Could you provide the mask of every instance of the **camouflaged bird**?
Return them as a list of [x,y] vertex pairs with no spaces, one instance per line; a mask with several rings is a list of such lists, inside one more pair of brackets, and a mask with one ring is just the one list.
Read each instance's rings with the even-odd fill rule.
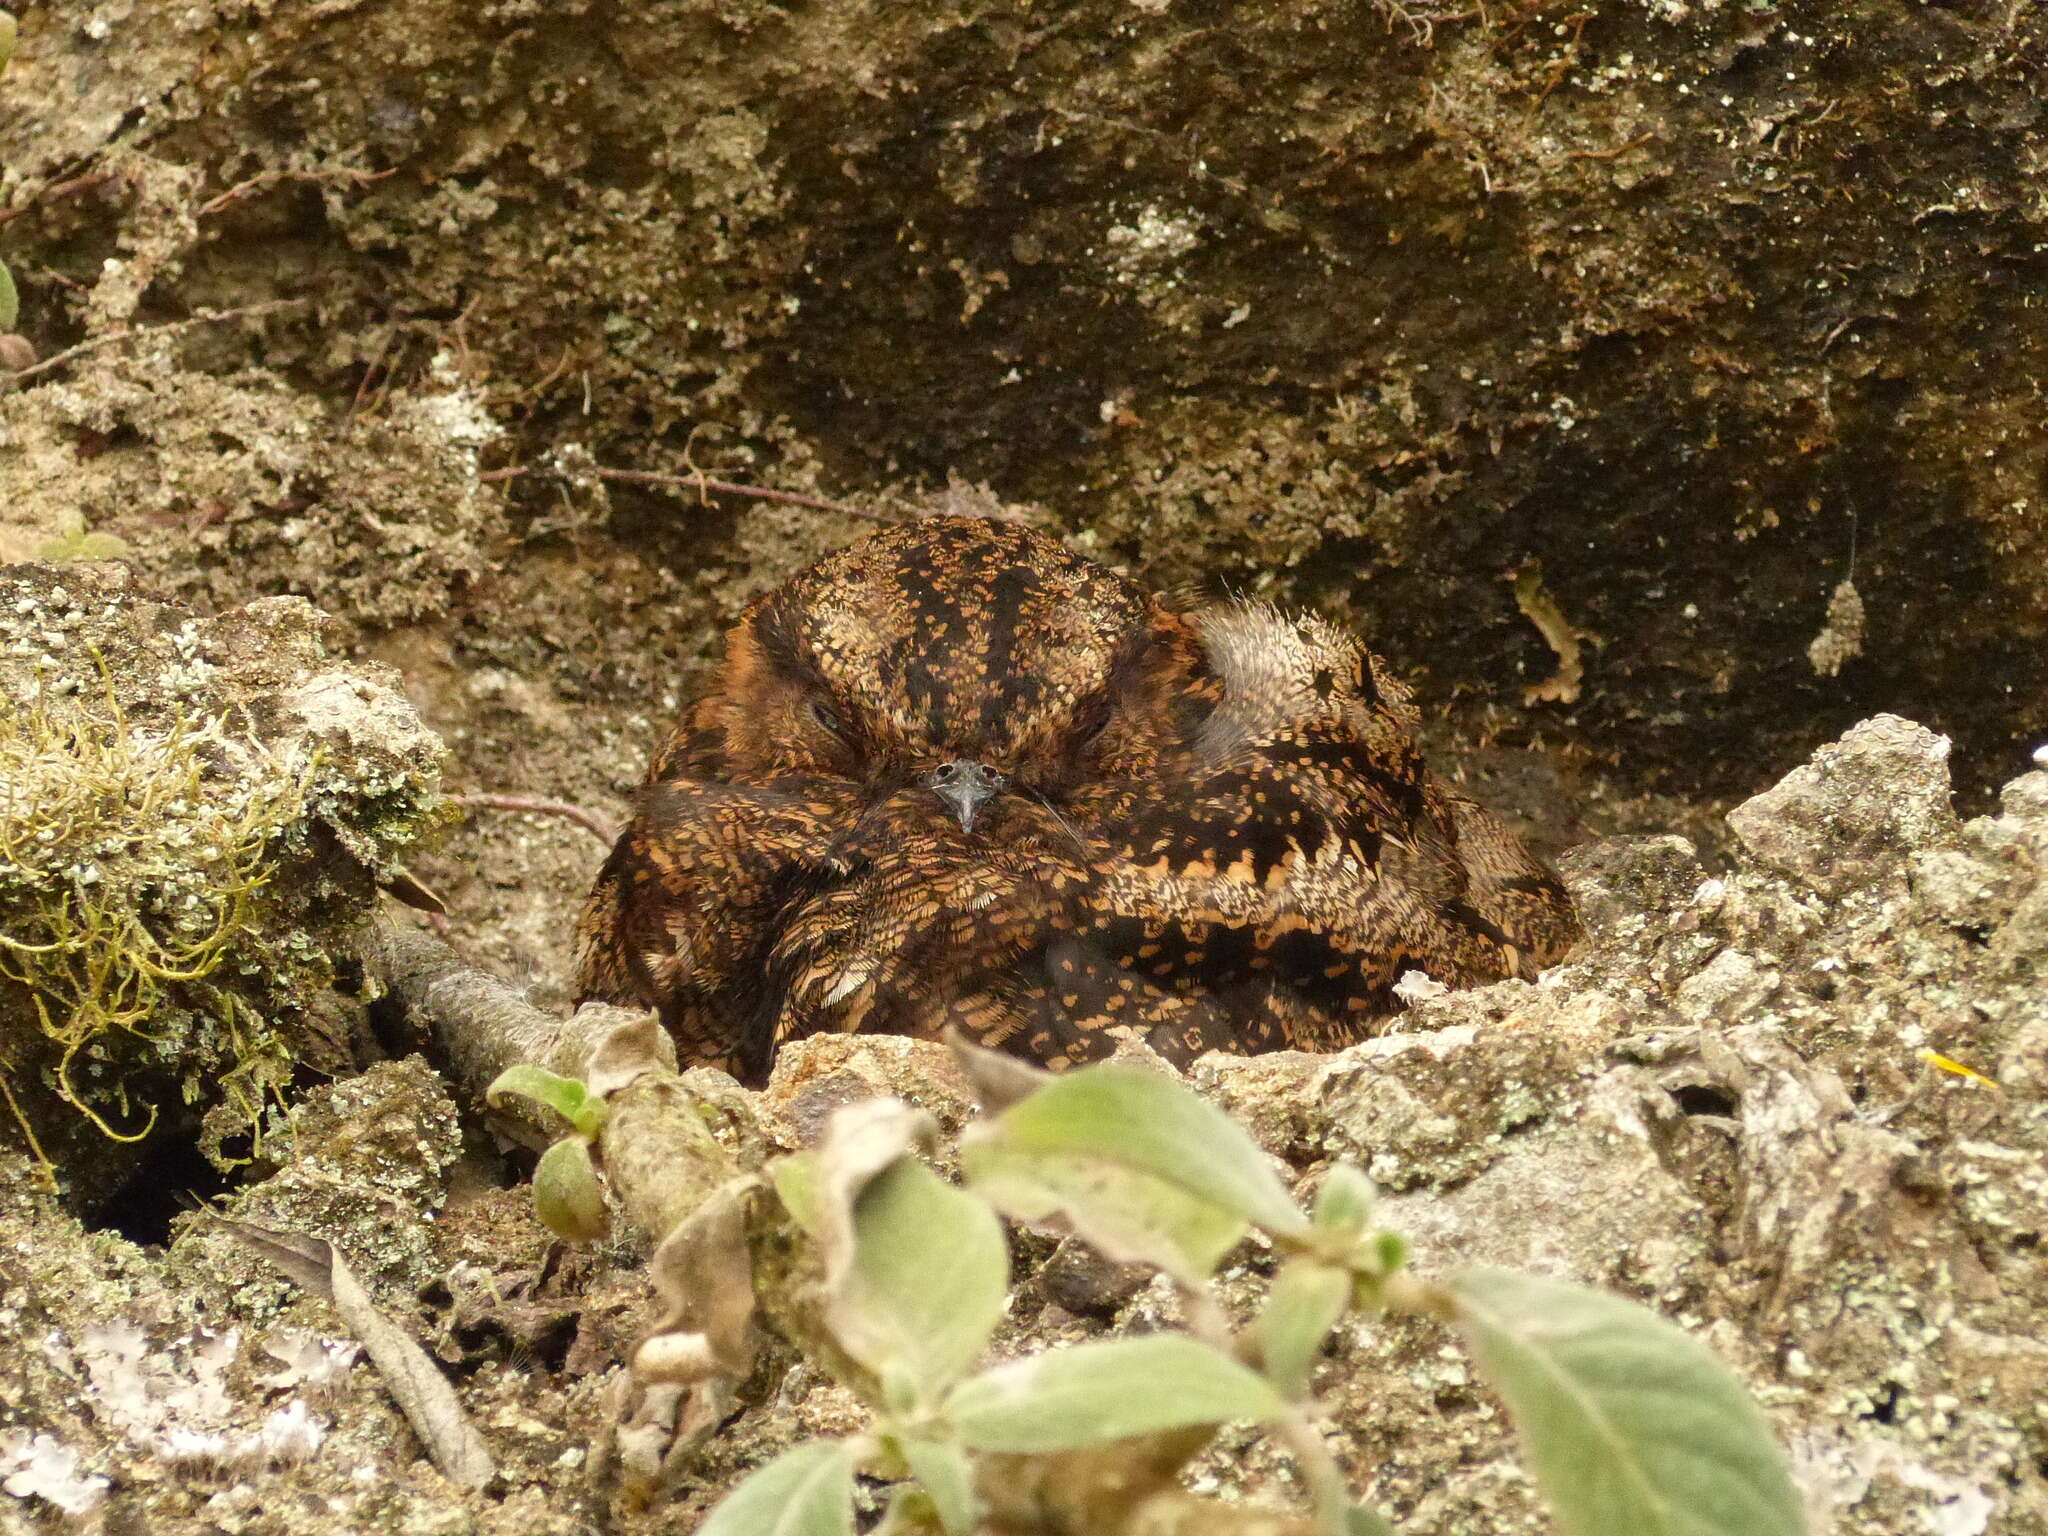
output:
[[722,672],[659,752],[581,921],[583,996],[656,1007],[684,1057],[759,1083],[779,1042],[821,1031],[888,1031],[933,1038],[948,1027],[1057,1068],[1109,1054],[1114,1026],[1130,1026],[1177,1064],[1205,1050],[1327,1049],[1360,1040],[1401,1006],[1392,988],[1411,969],[1455,987],[1534,973],[1559,957],[1579,931],[1564,890],[1490,814],[1431,775],[1418,753],[1411,696],[1357,640],[1323,620],[1237,602],[1182,615],[1113,572],[1018,524],[940,517],[887,530],[826,559],[750,605],[730,635]]

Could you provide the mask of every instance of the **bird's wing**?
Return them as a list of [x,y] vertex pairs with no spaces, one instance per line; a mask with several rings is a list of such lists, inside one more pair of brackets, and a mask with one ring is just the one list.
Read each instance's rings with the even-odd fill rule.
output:
[[763,787],[675,781],[645,785],[636,795],[634,815],[596,880],[579,923],[579,998],[658,1008],[685,1061],[739,1070],[745,1053],[738,1023],[755,1009],[773,915],[808,887],[830,878],[830,850],[856,809],[853,787],[822,780],[792,780]]
[[1399,1009],[1392,988],[1409,969],[1455,986],[1529,973],[1566,943],[1573,928],[1565,895],[1482,809],[1436,784],[1421,763],[1410,697],[1358,641],[1318,618],[1291,619],[1268,607],[1246,604],[1210,611],[1194,618],[1222,696],[1185,755],[1150,786],[1102,786],[1085,809],[1093,832],[1110,848],[1086,897],[1080,930],[1110,964],[1168,992],[1278,999],[1249,1017],[1313,1037],[1298,1042],[1322,1046],[1361,1036],[1370,1020]]

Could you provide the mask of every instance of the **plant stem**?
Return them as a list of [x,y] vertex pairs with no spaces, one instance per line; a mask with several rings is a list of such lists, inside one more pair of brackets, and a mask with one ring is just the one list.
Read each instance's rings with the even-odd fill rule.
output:
[[594,466],[573,470],[554,470],[532,466],[514,466],[482,473],[477,478],[484,482],[496,482],[538,474],[553,474],[566,480],[582,474],[601,480],[679,490],[694,489],[703,500],[720,495],[730,495],[834,513],[851,518],[883,524],[896,524],[900,518],[842,502],[797,493],[747,485],[696,474],[675,474]]
[[574,822],[608,845],[616,841],[619,830],[600,815],[570,802],[543,798],[487,793],[454,794],[448,798],[459,806],[559,816]]
[[[1317,1520],[1325,1531],[1340,1532],[1353,1497],[1347,1480],[1303,1403],[1288,1402],[1268,1427],[1292,1455],[1311,1498]],[[1235,1359],[1239,1356],[1237,1337],[1228,1318],[1208,1287],[1181,1282],[1178,1287],[1190,1333]]]

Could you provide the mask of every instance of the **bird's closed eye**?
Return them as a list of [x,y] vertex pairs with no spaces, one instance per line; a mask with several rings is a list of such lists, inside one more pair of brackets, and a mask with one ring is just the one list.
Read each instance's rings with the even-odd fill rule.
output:
[[827,704],[818,700],[813,700],[810,705],[810,712],[816,723],[835,737],[843,741],[847,739],[845,725],[839,715]]
[[1114,712],[1108,700],[1103,699],[1086,709],[1077,719],[1074,738],[1078,745],[1085,746],[1101,736],[1112,720]]

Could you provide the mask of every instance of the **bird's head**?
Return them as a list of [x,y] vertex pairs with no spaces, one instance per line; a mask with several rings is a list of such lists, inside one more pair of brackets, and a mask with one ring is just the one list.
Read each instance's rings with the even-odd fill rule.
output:
[[[1008,792],[1054,800],[1091,778],[1139,772],[1200,723],[1185,680],[1201,663],[1193,631],[1132,583],[1036,531],[1011,523],[948,517],[905,523],[832,555],[752,604],[728,640],[727,660],[712,712],[723,771],[740,780],[795,774],[847,779],[887,795],[921,782],[966,826]],[[1178,689],[1155,686],[1169,674],[1181,680]]]

